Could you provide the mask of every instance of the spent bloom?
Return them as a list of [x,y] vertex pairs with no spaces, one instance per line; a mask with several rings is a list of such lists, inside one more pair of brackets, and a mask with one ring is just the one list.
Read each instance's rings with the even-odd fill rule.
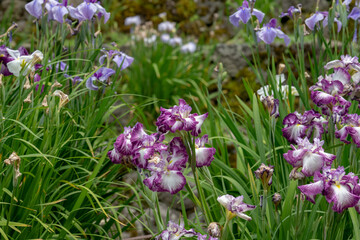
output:
[[179,105],[172,106],[170,109],[160,108],[161,113],[156,122],[157,127],[159,132],[165,133],[169,131],[173,133],[177,131],[191,131],[192,136],[198,136],[201,132],[201,127],[204,121],[208,117],[208,113],[202,114],[204,115],[199,115],[195,113],[191,114],[192,109],[183,99],[179,99]]
[[314,182],[306,185],[299,186],[300,191],[304,194],[310,202],[315,203],[315,198],[318,193],[324,195],[328,203],[333,203],[332,209],[336,212],[340,213],[344,210],[348,208],[353,207],[357,205],[360,199],[360,195],[359,186],[357,183],[358,179],[353,173],[345,174],[344,167],[341,166],[336,169],[332,169],[329,167],[324,167],[322,173],[316,172],[314,176]]
[[314,138],[314,143],[310,143],[310,142],[306,136],[304,139],[298,138],[297,141],[297,149],[293,144],[291,146],[293,150],[290,150],[286,153],[284,155],[285,160],[295,168],[302,168],[301,172],[308,177],[313,176],[315,172],[319,171],[325,166],[331,166],[332,163],[336,156],[332,154],[326,153],[322,147],[325,141],[321,141],[317,138]]
[[323,118],[319,113],[313,110],[308,110],[310,111],[305,111],[303,115],[297,112],[291,113],[286,116],[283,121],[284,128],[282,129],[283,135],[290,143],[296,144],[296,140],[299,138],[305,138],[303,137],[311,138],[309,137],[317,138],[321,139],[322,134],[327,131],[327,127],[328,121]]
[[9,157],[9,158],[4,160],[4,163],[8,165],[13,165],[14,173],[14,178],[13,176],[14,184],[15,185],[17,185],[18,178],[23,174],[20,171],[20,166],[21,160],[19,156],[18,156],[16,152],[13,152]]
[[260,21],[261,23],[265,15],[264,13],[256,9],[251,9],[249,6],[249,5],[248,1],[244,0],[242,6],[238,8],[238,11],[237,11],[229,17],[230,22],[236,27],[238,27],[240,21],[244,23],[245,25],[250,19],[252,14],[253,15]]
[[227,219],[229,220],[237,216],[248,221],[252,220],[252,218],[244,213],[244,212],[255,209],[256,206],[247,204],[243,202],[244,197],[242,196],[236,197],[236,198],[232,196],[227,194],[228,195],[219,196],[217,199],[220,204],[226,208],[227,212]]
[[290,38],[283,32],[280,29],[280,27],[277,27],[277,20],[274,18],[273,18],[256,33],[259,43],[261,40],[267,44],[271,44],[275,39],[276,37],[280,38],[284,40],[286,46],[288,46],[290,42]]

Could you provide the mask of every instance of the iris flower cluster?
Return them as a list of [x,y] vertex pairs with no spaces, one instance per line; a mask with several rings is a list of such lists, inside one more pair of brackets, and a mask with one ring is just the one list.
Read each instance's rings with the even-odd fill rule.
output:
[[[324,67],[326,71],[332,71],[331,74],[319,77],[317,83],[309,88],[311,92],[311,98],[315,104],[321,108],[325,118],[319,113],[313,110],[307,111],[302,115],[296,112],[292,113],[285,117],[283,123],[286,127],[282,130],[284,135],[290,143],[297,144],[297,146],[291,145],[292,149],[283,155],[285,160],[294,167],[290,174],[290,178],[295,179],[302,179],[306,177],[313,177],[313,183],[299,186],[300,191],[305,194],[308,200],[314,203],[316,194],[323,194],[329,203],[334,203],[332,208],[335,212],[342,213],[346,208],[355,207],[360,214],[360,185],[356,176],[353,173],[345,174],[344,167],[340,166],[336,169],[331,168],[333,162],[336,156],[325,152],[323,148],[324,142],[321,137],[327,130],[330,118],[335,127],[335,137],[347,144],[351,143],[351,138],[357,147],[360,147],[360,116],[357,114],[349,114],[348,111],[351,104],[350,100],[357,100],[355,97],[358,91],[360,65],[357,57],[345,56],[341,56],[341,59],[328,62]],[[312,136],[313,142],[309,142]]]
[[[290,42],[290,38],[283,32],[281,30],[279,26],[277,26],[277,20],[273,18],[266,24],[256,32],[256,35],[259,42],[262,41],[266,43],[266,44],[270,44],[274,41],[276,37],[283,39],[287,47]],[[247,24],[253,14],[261,24],[265,15],[265,14],[249,5],[248,1],[244,0],[242,6],[233,14],[229,17],[229,21],[236,27],[238,27],[240,22]]]
[[[133,128],[129,127],[125,127],[124,132],[119,136],[114,144],[114,149],[108,152],[108,156],[112,162],[116,164],[123,163],[130,163],[138,168],[145,176],[143,183],[151,190],[157,192],[168,192],[174,194],[182,190],[186,183],[186,179],[183,173],[189,159],[188,153],[195,154],[196,163],[196,167],[210,166],[214,158],[215,148],[209,148],[204,145],[208,143],[208,136],[206,135],[196,139],[193,137],[199,135],[201,131],[201,127],[208,114],[199,115],[195,114],[191,114],[191,108],[183,99],[179,99],[179,104],[169,109],[161,108],[161,114],[156,123],[159,132],[148,135],[145,131],[141,123],[137,123]],[[192,153],[193,149],[189,149],[189,144],[185,145],[183,137],[175,137],[167,144],[164,143],[166,133],[171,132],[180,132],[185,131],[192,133],[192,139],[195,143],[195,153]]]
[[74,19],[78,20],[79,22],[88,21],[92,20],[95,17],[99,19],[104,17],[104,24],[108,21],[110,17],[110,13],[106,12],[106,10],[100,5],[99,1],[95,0],[86,0],[75,8],[74,6],[68,5],[68,0],[64,0],[60,3],[59,1],[53,0],[34,0],[25,5],[25,8],[29,14],[33,16],[38,19],[45,15],[43,12],[43,8],[45,7],[48,17],[48,21],[54,20],[60,23],[64,23],[68,19],[65,19],[65,15],[70,15]]

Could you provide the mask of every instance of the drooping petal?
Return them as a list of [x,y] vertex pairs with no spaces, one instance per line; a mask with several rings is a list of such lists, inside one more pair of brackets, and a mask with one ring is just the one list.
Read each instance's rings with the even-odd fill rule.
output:
[[253,9],[252,15],[253,15],[258,19],[260,23],[262,22],[265,15],[264,13],[256,9]]
[[306,185],[302,185],[298,187],[300,190],[307,198],[310,202],[315,203],[315,198],[317,194],[321,194],[324,189],[324,185],[323,181],[316,181],[318,182],[308,184]]
[[359,202],[360,198],[360,196],[355,195],[351,193],[351,189],[346,185],[339,184],[339,185],[334,184],[329,188],[328,188],[325,194],[326,199],[329,203],[333,202],[334,204],[332,208],[335,212],[341,213],[345,209],[350,208],[348,207],[353,207]]
[[203,147],[195,149],[196,155],[196,167],[210,166],[211,162],[214,160],[214,156],[216,152],[215,148],[210,148]]
[[167,171],[163,173],[162,173],[160,178],[156,181],[162,191],[171,192],[169,193],[174,194],[178,192],[183,189],[186,183],[186,179],[180,171]]
[[33,16],[37,18],[38,20],[42,15],[42,5],[44,2],[44,0],[33,0],[25,5],[25,8],[28,13]]

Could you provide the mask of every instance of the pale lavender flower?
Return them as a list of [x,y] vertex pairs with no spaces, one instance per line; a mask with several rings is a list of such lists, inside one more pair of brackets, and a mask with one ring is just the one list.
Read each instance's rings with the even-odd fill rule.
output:
[[124,25],[127,26],[134,25],[136,26],[141,25],[141,20],[140,16],[136,15],[138,16],[127,17],[124,22]]
[[110,13],[106,12],[106,10],[96,1],[98,0],[83,0],[85,1],[75,8],[71,6],[68,7],[71,17],[78,19],[81,23],[81,21],[90,20],[96,15],[100,19],[103,15],[104,17],[104,24],[108,21],[110,17]]
[[131,57],[122,52],[116,50],[112,50],[106,51],[108,50],[103,50],[104,53],[106,53],[99,58],[99,62],[102,66],[103,65],[106,58],[108,62],[113,61],[114,61],[119,68],[120,66],[122,71],[123,70],[130,66],[134,60],[135,59]]
[[48,20],[54,20],[60,23],[63,23],[64,21],[64,16],[69,13],[68,9],[67,8],[68,2],[69,1],[65,0],[61,3],[58,2],[54,0],[49,0],[45,5],[45,6],[48,11]]
[[290,6],[287,11],[286,13],[280,13],[282,14],[278,17],[282,18],[286,16],[290,18],[293,18],[293,15],[296,13],[300,13],[300,12],[299,8],[293,7],[295,6]]
[[279,29],[281,28],[276,26],[277,23],[277,20],[274,18],[270,20],[269,23],[264,25],[256,34],[259,42],[261,40],[267,44],[271,44],[275,39],[277,37],[279,38],[284,39],[285,45],[288,46],[290,42],[290,38],[283,32]]
[[[326,27],[328,24],[329,19],[328,18],[328,12],[324,11],[325,12],[317,12],[310,17],[305,20],[305,23],[308,27],[310,29],[313,31],[320,21],[323,21],[323,27]],[[334,22],[338,23],[337,24],[337,32],[340,32],[342,25],[341,21],[336,17],[334,17]]]
[[176,23],[174,22],[165,21],[165,22],[160,23],[158,26],[158,31],[163,32],[174,32],[176,30],[175,27]]
[[100,68],[86,81],[86,87],[91,90],[98,90],[99,88],[98,86],[93,83],[108,84],[110,84],[109,79],[114,73],[115,75],[115,71],[112,69],[104,67]]
[[182,39],[179,37],[173,37],[175,38],[171,38],[168,42],[168,44],[174,47],[176,46],[180,46],[182,43]]
[[304,139],[298,138],[297,141],[297,148],[293,145],[290,146],[294,149],[289,151],[283,155],[286,161],[290,164],[295,168],[302,168],[301,172],[308,177],[313,176],[315,172],[319,171],[325,166],[331,166],[332,162],[337,157],[333,154],[325,153],[323,147],[324,141],[320,141],[318,138],[314,138],[314,144],[310,143],[310,142],[306,136]]
[[339,167],[336,169],[332,169],[329,167],[324,167],[322,173],[316,171],[314,178],[314,182],[306,185],[299,186],[300,191],[304,194],[310,202],[315,203],[315,198],[318,193],[324,195],[328,203],[333,203],[332,209],[336,212],[341,213],[346,209],[357,205],[360,199],[360,192],[357,185],[358,177],[353,174],[354,173],[345,174],[344,167]]
[[160,38],[163,43],[169,43],[169,42],[171,38],[169,34],[165,33],[161,35]]
[[194,53],[196,50],[196,44],[194,42],[190,42],[186,44],[182,46],[181,45],[180,51],[184,53]]
[[249,6],[248,1],[244,0],[242,6],[238,8],[238,11],[237,11],[229,17],[230,22],[236,27],[238,27],[240,21],[244,23],[245,24],[250,20],[251,16],[252,15],[253,15],[260,21],[258,22],[262,22],[263,18],[265,15],[264,13],[256,9],[251,9]]
[[357,20],[360,18],[360,9],[358,7],[354,7],[348,16],[348,18],[350,18],[356,21]]
[[44,2],[44,0],[33,0],[25,5],[25,8],[28,13],[33,16],[37,18],[38,20],[42,15],[42,5]]
[[228,195],[219,196],[217,199],[219,203],[227,209],[231,214],[230,218],[237,216],[248,221],[252,220],[252,218],[244,213],[244,212],[249,211],[255,209],[256,206],[247,204],[243,202],[244,197],[242,196],[236,197],[236,198],[232,196],[227,194]]

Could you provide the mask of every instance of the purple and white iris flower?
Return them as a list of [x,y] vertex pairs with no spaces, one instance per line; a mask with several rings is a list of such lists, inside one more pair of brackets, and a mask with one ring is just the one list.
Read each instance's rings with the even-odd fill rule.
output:
[[[275,86],[277,91],[281,92],[283,99],[287,99],[289,94],[289,86],[287,85],[282,85],[282,83],[286,80],[284,74],[280,74],[275,76]],[[257,90],[257,94],[259,95],[260,99],[260,101],[264,101],[265,97],[268,96],[273,96],[274,94],[273,90],[270,91],[270,86],[268,85],[266,85]],[[291,94],[294,96],[299,96],[299,94],[297,90],[294,86],[291,86]]]
[[208,148],[204,145],[208,143],[208,135],[205,135],[200,138],[195,139],[195,143],[196,163],[196,167],[210,166],[211,162],[214,160],[214,156],[216,152],[215,148]]
[[[333,117],[334,122],[337,122],[341,116],[347,114],[348,110],[352,103],[341,97],[346,94],[347,94],[350,89],[350,83],[351,77],[349,73],[345,69],[341,68],[335,68],[334,73],[324,78],[321,75],[319,78],[319,82],[315,85],[310,87],[311,93],[311,99],[317,106],[322,108],[322,113]],[[321,91],[314,91],[316,90],[323,90]]]
[[[0,45],[0,65],[1,69],[0,70],[0,74],[4,74],[2,75],[7,76],[14,75],[8,70],[7,65],[8,63],[14,60],[14,58],[9,54],[7,50],[8,48],[4,45]],[[28,51],[23,47],[21,47],[18,49],[20,56],[25,56],[29,55]]]
[[70,16],[80,21],[80,22],[88,20],[90,20],[95,16],[96,16],[100,19],[103,15],[104,17],[104,24],[108,21],[110,17],[110,13],[106,12],[106,10],[99,4],[97,0],[83,0],[85,1],[75,8],[71,6],[68,6],[68,8]]
[[226,194],[228,195],[219,196],[217,199],[220,204],[226,208],[227,212],[227,216],[229,220],[236,216],[237,216],[248,221],[252,220],[252,218],[244,213],[244,212],[249,211],[255,209],[256,206],[247,204],[243,202],[244,197],[242,196],[236,197],[236,198],[231,195]]
[[310,202],[315,203],[315,198],[318,193],[324,195],[328,203],[334,203],[332,208],[335,212],[342,213],[345,209],[356,206],[359,202],[360,198],[360,194],[359,187],[357,183],[358,179],[353,173],[345,174],[344,167],[341,166],[336,169],[330,169],[330,167],[324,167],[322,173],[316,172],[314,176],[314,182],[306,185],[299,186],[300,191],[304,194]]
[[358,71],[360,71],[360,64],[358,60],[358,57],[353,57],[349,55],[342,55],[341,58],[341,60],[334,60],[329,62],[324,66],[325,70],[327,70],[335,68],[343,68],[352,69]]
[[161,113],[156,122],[156,126],[158,127],[158,131],[163,133],[167,133],[169,131],[173,133],[177,131],[191,131],[192,136],[198,136],[201,132],[201,127],[204,121],[208,117],[208,113],[201,115],[195,114],[197,113],[191,114],[192,109],[183,99],[179,99],[179,105],[172,106],[170,109],[160,108]]
[[35,71],[35,65],[43,60],[43,53],[38,50],[37,50],[30,55],[26,55],[22,54],[23,53],[18,50],[14,50],[7,48],[6,48],[8,55],[12,60],[7,62],[6,66],[7,66],[8,71],[12,73],[14,76],[19,77],[21,72],[24,76],[31,72]]
[[181,45],[180,51],[183,53],[194,53],[196,50],[196,44],[194,42],[190,42],[186,44],[182,46]]
[[169,220],[167,228],[159,235],[154,239],[159,240],[178,240],[184,237],[186,238],[193,237],[197,237],[198,240],[217,240],[217,238],[210,237],[206,235],[200,235],[202,234],[196,232],[192,229],[187,230],[185,229],[183,224],[182,223],[179,225]]
[[111,50],[107,51],[105,50],[102,52],[106,53],[99,58],[99,62],[102,66],[104,63],[105,59],[107,59],[109,65],[110,61],[114,61],[119,68],[121,67],[121,70],[123,70],[130,66],[134,60],[134,58],[129,56],[122,52],[115,50]]
[[28,13],[38,19],[42,16],[42,5],[44,2],[44,0],[33,0],[25,5],[25,8]]
[[286,46],[288,46],[290,42],[290,38],[283,32],[281,31],[279,25],[277,28],[277,20],[274,18],[273,18],[259,30],[256,34],[259,42],[261,40],[267,44],[271,44],[275,39],[276,37],[280,38],[284,40]]
[[250,19],[253,14],[259,21],[261,23],[265,15],[264,13],[256,9],[251,9],[249,6],[249,5],[248,1],[244,0],[242,6],[238,8],[238,11],[237,11],[229,17],[230,22],[236,27],[238,27],[240,21],[244,23],[245,25]]
[[151,190],[157,192],[168,192],[174,194],[178,192],[183,189],[186,183],[186,179],[182,172],[185,167],[188,160],[188,155],[185,146],[182,141],[180,137],[175,137],[169,144],[166,150],[162,150],[158,153],[156,152],[152,155],[148,161],[146,168],[150,171],[150,176],[144,179],[144,184]]
[[297,148],[293,145],[290,146],[294,149],[289,151],[283,155],[286,161],[290,164],[295,168],[302,168],[301,172],[308,177],[313,176],[315,172],[319,171],[325,166],[331,166],[332,162],[337,157],[333,154],[325,153],[323,147],[324,141],[320,141],[318,138],[314,138],[314,144],[310,143],[310,142],[306,136],[304,139],[298,138],[297,141]]
[[158,31],[161,32],[175,32],[176,28],[175,29],[176,23],[174,22],[165,21],[161,23],[158,26]]
[[[328,24],[328,12],[324,11],[322,12],[317,12],[310,17],[305,20],[305,23],[307,27],[313,31],[320,21],[323,21],[323,27],[326,27]],[[333,19],[335,20],[333,21],[337,23],[337,31],[340,32],[342,25],[341,21],[336,17]]]
[[303,115],[297,112],[291,113],[286,116],[283,121],[284,128],[282,129],[283,135],[290,143],[296,144],[297,139],[306,137],[308,138],[312,137],[321,139],[322,134],[327,131],[327,127],[328,121],[323,118],[319,113],[313,110],[308,110],[310,111],[305,111]]
[[94,83],[100,83],[104,85],[105,84],[110,84],[109,79],[114,73],[115,75],[115,71],[112,69],[104,67],[101,67],[86,81],[86,87],[91,90],[99,90],[99,86],[98,86]]
[[343,142],[347,144],[351,142],[347,140],[348,136],[350,136],[355,144],[356,144],[359,149],[360,145],[360,115],[356,114],[348,114],[341,118],[342,119],[340,124],[338,124],[338,128],[339,128],[335,133],[336,138],[338,138]]

